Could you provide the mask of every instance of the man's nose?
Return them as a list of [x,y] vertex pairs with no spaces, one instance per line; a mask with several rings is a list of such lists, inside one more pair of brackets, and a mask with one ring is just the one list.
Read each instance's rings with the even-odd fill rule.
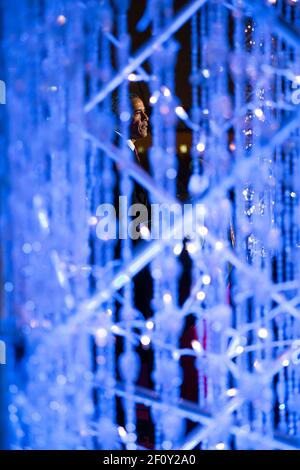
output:
[[149,118],[147,114],[146,113],[142,113],[142,120],[146,120],[148,123],[149,119]]

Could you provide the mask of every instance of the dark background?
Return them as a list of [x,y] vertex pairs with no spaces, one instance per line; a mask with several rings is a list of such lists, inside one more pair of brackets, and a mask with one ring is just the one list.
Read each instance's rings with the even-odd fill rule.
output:
[[[174,36],[179,44],[180,48],[178,53],[177,62],[175,73],[176,79],[176,94],[179,98],[184,108],[189,108],[191,104],[191,91],[188,78],[190,73],[190,37],[191,33],[190,22],[187,22]],[[132,0],[128,16],[129,26],[129,32],[131,36],[133,53],[137,52],[142,45],[151,38],[151,29],[149,28],[144,32],[137,32],[136,27],[137,23],[144,14],[146,1],[144,0]],[[140,82],[135,84],[137,88],[137,92],[140,92],[143,98],[147,101],[149,94],[146,84]],[[178,0],[174,2],[174,15],[176,15],[182,8],[190,3],[190,1]],[[149,70],[147,61],[143,65],[148,72]]]

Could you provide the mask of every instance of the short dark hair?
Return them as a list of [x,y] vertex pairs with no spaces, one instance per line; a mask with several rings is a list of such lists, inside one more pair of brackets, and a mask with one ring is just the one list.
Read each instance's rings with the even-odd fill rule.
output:
[[[118,93],[114,93],[112,97],[112,110],[115,115],[119,115],[120,109],[120,101]],[[129,96],[130,101],[132,101],[134,99],[140,99],[140,97],[135,93],[130,93]]]

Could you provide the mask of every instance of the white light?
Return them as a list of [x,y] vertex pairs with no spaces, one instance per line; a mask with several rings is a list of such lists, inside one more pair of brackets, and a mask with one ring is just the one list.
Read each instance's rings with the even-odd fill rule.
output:
[[219,241],[217,241],[215,245],[215,249],[218,251],[222,250],[224,247],[224,246],[223,242]]
[[204,69],[202,72],[202,73],[205,78],[209,78],[210,77],[210,73],[208,69]]
[[217,444],[216,445],[216,449],[219,450],[224,450],[225,446],[226,445],[222,442],[221,442]]
[[201,291],[199,291],[196,296],[199,301],[203,301],[204,300],[206,296],[205,292]]
[[205,144],[203,142],[199,142],[196,147],[199,152],[204,152],[205,148]]
[[150,97],[149,101],[152,105],[157,103],[159,96],[159,92],[157,91]]
[[125,438],[127,434],[125,428],[120,426],[119,425],[118,430],[119,435],[121,438]]
[[150,232],[147,226],[143,225],[140,229],[140,232],[143,239],[149,239],[150,237]]
[[239,355],[243,353],[244,351],[244,347],[240,345],[236,347],[236,354]]
[[152,330],[154,327],[154,322],[150,320],[146,322],[146,327],[148,330]]
[[30,323],[30,327],[33,329],[37,327],[38,326],[38,322],[35,320],[31,320]]
[[257,108],[254,112],[257,118],[258,117],[260,120],[264,115],[264,114],[262,110],[263,109]]
[[106,329],[104,328],[99,328],[98,330],[97,328],[96,334],[97,338],[102,339],[106,337],[108,333]]
[[41,209],[38,213],[38,217],[41,227],[45,230],[47,230],[49,227],[48,219],[47,214],[43,211]]
[[226,393],[228,395],[226,396],[233,397],[237,395],[237,389],[235,388],[230,388],[232,389],[228,389]]
[[194,254],[197,250],[197,248],[195,244],[191,242],[192,243],[188,243],[187,246],[187,250],[190,254]]
[[196,340],[192,340],[191,344],[194,351],[200,353],[203,351],[203,350],[202,346],[200,342]]
[[128,76],[128,80],[131,81],[136,81],[137,77],[136,74],[132,73],[131,72]]
[[188,152],[188,148],[187,145],[183,144],[179,146],[179,149],[182,154],[186,154]]
[[165,87],[162,87],[162,91],[164,96],[166,97],[170,97],[171,95],[171,90],[170,92],[169,88]]
[[148,346],[150,344],[151,340],[149,336],[145,335],[143,335],[140,340],[141,344],[144,346]]
[[[114,281],[114,286],[119,288],[120,287],[130,281],[130,279],[128,275],[126,274],[120,274]],[[109,293],[107,291],[106,294],[107,298],[109,297]],[[102,292],[102,297],[104,293],[105,292]]]
[[262,339],[266,339],[268,336],[268,330],[265,328],[260,328],[258,331],[258,336]]
[[294,198],[296,197],[296,193],[295,192],[291,192],[290,195],[293,199]]
[[203,275],[202,277],[202,281],[204,285],[209,285],[211,281],[211,277],[208,275]]
[[291,362],[287,359],[283,360],[282,363],[283,367],[288,367],[290,363]]
[[164,303],[168,304],[172,302],[172,297],[170,293],[166,293],[163,295],[163,299]]
[[204,236],[206,236],[208,232],[208,230],[206,226],[200,226],[200,228],[199,226],[197,230],[199,234],[199,235]]
[[58,24],[62,26],[63,25],[67,22],[67,18],[63,15],[59,15],[57,18],[57,20],[56,20]]
[[172,356],[174,360],[179,360],[180,358],[180,353],[176,350],[177,351],[173,351]]
[[178,117],[183,120],[187,120],[188,119],[188,115],[182,106],[177,106],[175,109],[175,111]]
[[115,334],[119,334],[121,330],[120,329],[117,325],[112,325],[111,328],[111,332]]
[[98,225],[97,224],[98,220],[96,216],[92,216],[90,217],[88,222],[90,226]]
[[285,404],[280,404],[279,407],[280,410],[284,410],[285,408]]
[[181,254],[182,250],[182,245],[181,243],[177,243],[174,247],[173,249],[173,253],[177,256],[179,256]]
[[201,204],[197,204],[196,208],[197,214],[197,215],[202,216],[206,215],[207,211],[205,205]]

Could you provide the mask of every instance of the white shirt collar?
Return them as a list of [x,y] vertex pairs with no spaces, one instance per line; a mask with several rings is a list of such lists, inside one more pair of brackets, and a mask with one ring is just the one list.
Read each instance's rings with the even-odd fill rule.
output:
[[[129,139],[127,140],[127,144],[132,151],[136,150],[135,149],[134,143]],[[115,131],[121,138],[122,136],[122,134],[120,132],[116,131]]]
[[135,150],[135,146],[131,140],[129,140],[131,139],[127,140],[127,143],[131,150],[134,151]]

